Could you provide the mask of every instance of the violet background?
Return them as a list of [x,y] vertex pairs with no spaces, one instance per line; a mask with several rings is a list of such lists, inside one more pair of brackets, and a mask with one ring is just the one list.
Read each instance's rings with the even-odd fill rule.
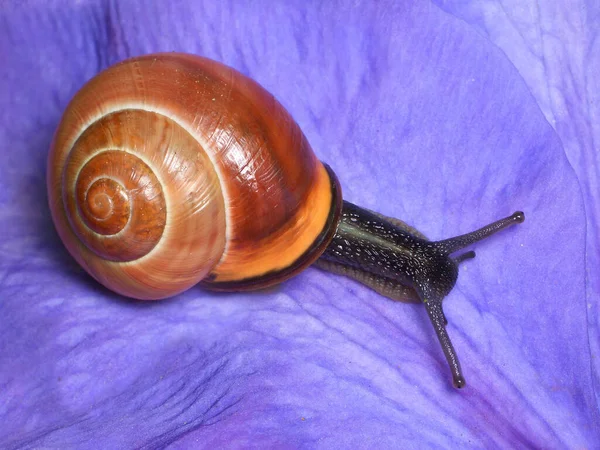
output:
[[[293,1],[52,1],[6,2],[0,6],[0,448],[214,448],[512,448],[516,447],[595,448],[600,440],[599,393],[599,320],[600,264],[598,188],[600,5],[593,1]],[[46,201],[45,171],[48,146],[66,103],[82,84],[103,68],[126,57],[157,51],[187,51],[217,59],[256,79],[285,105],[300,124],[318,156],[335,168],[348,200],[410,222],[434,240],[462,233],[522,208],[527,222],[474,247],[478,257],[462,266],[457,286],[444,304],[450,331],[465,373],[468,388],[458,392],[451,387],[447,366],[422,306],[396,304],[349,280],[312,269],[265,293],[216,295],[195,288],[169,301],[142,304],[122,299],[93,282],[66,253],[53,228]]]

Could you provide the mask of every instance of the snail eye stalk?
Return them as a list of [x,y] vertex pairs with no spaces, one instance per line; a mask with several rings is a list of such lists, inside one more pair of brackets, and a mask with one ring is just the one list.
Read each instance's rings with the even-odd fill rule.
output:
[[344,202],[341,221],[331,244],[322,256],[319,266],[327,270],[353,278],[392,299],[420,301],[425,307],[450,369],[454,387],[461,388],[466,385],[458,357],[446,328],[448,323],[442,305],[443,299],[451,292],[457,280],[459,264],[475,257],[475,251],[467,251],[456,256],[451,255],[470,245],[487,238],[511,225],[524,222],[524,214],[519,212],[467,234],[439,241],[429,241],[417,231],[396,219],[388,218],[361,208],[348,202]]

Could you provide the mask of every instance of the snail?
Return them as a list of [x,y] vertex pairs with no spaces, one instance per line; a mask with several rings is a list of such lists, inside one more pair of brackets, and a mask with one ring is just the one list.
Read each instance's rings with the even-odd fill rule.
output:
[[69,103],[56,130],[48,155],[47,186],[50,210],[58,235],[71,255],[99,283],[122,296],[152,301],[174,296],[196,285],[219,291],[257,290],[280,283],[311,265],[355,279],[390,299],[423,302],[449,365],[455,388],[466,386],[458,358],[447,332],[442,301],[456,284],[459,263],[476,255],[471,251],[455,253],[525,218],[520,211],[471,233],[439,241],[431,241],[406,223],[355,205],[343,199],[341,186],[331,167],[317,159],[305,136],[286,109],[256,81],[219,62],[186,53],[157,53],[126,59],[104,70],[87,82]]

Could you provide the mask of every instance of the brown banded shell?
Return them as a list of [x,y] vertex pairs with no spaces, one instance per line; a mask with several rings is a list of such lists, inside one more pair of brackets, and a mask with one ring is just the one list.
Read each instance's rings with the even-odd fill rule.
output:
[[59,235],[74,258],[100,283],[125,296],[143,299],[157,299],[172,296],[202,281],[202,285],[214,289],[254,289],[278,282],[315,261],[334,234],[341,207],[341,192],[334,174],[316,158],[303,134],[286,110],[260,85],[232,69],[214,61],[190,55],[171,53],[151,55],[127,60],[105,70],[88,82],[72,99],[58,127],[49,155],[48,186],[50,207]]

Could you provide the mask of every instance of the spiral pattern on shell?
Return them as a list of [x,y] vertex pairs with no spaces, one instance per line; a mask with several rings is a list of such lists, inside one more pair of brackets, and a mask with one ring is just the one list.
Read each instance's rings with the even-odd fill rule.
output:
[[133,58],[112,66],[91,79],[72,99],[60,122],[49,154],[48,175],[49,204],[58,233],[71,254],[99,282],[122,295],[142,299],[168,298],[202,281],[205,287],[223,290],[253,289],[273,284],[292,275],[316,260],[333,235],[341,207],[341,192],[336,178],[315,156],[299,128],[282,106],[257,83],[221,63],[190,55],[169,53]]
[[[63,193],[72,226],[80,239],[99,256],[112,261],[131,261],[142,257],[151,251],[160,240],[166,224],[166,207],[164,195],[161,185],[153,171],[139,157],[122,150],[107,150],[95,155],[81,167],[76,166],[77,158],[72,157],[67,160]],[[123,246],[125,241],[136,245]],[[71,172],[78,175],[70,178]]]
[[[137,293],[138,298],[152,296],[155,289],[173,289],[184,277],[186,286],[200,281],[219,260],[225,246],[225,222],[223,200],[217,175],[210,161],[195,139],[175,122],[158,113],[133,109],[126,109],[102,116],[83,131],[66,156],[62,178],[62,195],[67,217],[84,255],[91,251],[101,259],[87,258],[86,264],[96,265],[94,273],[101,277],[119,277],[122,283],[147,286],[148,293]],[[177,267],[176,272],[169,275],[169,267]],[[112,265],[133,261],[135,265]],[[153,258],[143,259],[151,253]]]
[[[80,240],[99,256],[107,260],[124,262],[138,260],[155,248],[163,235],[167,222],[166,198],[171,198],[168,217],[179,226],[195,214],[197,221],[190,230],[180,230],[188,235],[191,241],[185,244],[190,247],[198,237],[189,235],[201,231],[214,236],[219,234],[215,227],[224,228],[224,223],[212,219],[222,211],[223,200],[215,171],[197,142],[184,130],[171,120],[159,114],[138,110],[123,110],[106,115],[89,126],[77,140],[66,160],[63,176],[63,197],[71,224]],[[219,245],[211,245],[209,259],[218,259],[224,247],[224,235]],[[165,190],[173,192],[165,197]],[[184,192],[185,198],[177,197]],[[186,201],[193,196],[194,202]]]

